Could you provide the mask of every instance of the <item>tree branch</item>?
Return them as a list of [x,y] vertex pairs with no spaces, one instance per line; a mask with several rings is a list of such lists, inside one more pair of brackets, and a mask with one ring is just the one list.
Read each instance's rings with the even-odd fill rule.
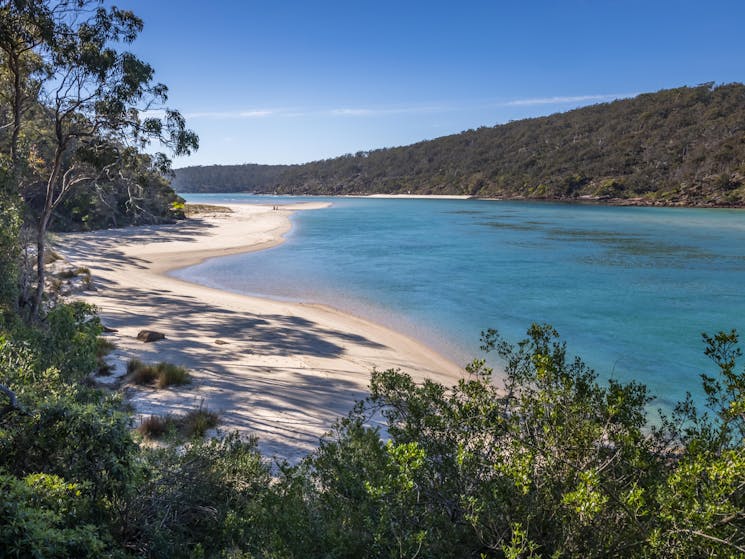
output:
[[16,394],[12,390],[6,386],[0,383],[0,392],[6,395],[9,400],[9,405],[4,408],[0,410],[0,416],[4,415],[10,411],[15,410],[25,415],[28,415],[28,411],[18,402]]

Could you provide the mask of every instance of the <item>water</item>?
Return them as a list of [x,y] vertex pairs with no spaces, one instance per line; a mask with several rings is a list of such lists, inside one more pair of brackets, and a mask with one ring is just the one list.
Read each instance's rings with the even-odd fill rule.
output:
[[[522,338],[531,322],[549,322],[557,328],[573,353],[581,355],[603,378],[644,381],[658,398],[656,405],[668,409],[689,391],[701,400],[699,373],[713,370],[703,352],[700,333],[735,328],[745,333],[745,212],[732,210],[645,208],[465,200],[338,199],[325,210],[297,212],[285,245],[266,251],[219,258],[176,273],[179,277],[236,292],[326,304],[380,322],[414,336],[461,364],[478,355],[480,331],[493,327],[513,342]],[[276,203],[282,198],[236,195],[186,195],[189,201],[209,203],[244,201]]]

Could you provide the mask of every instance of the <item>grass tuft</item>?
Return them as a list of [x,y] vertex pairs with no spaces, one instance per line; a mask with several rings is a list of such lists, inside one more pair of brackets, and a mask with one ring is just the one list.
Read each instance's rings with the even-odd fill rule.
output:
[[144,367],[144,363],[140,360],[136,358],[133,358],[128,361],[126,370],[127,374],[131,374],[140,368]]
[[158,439],[170,435],[177,435],[188,439],[199,438],[203,437],[208,430],[217,426],[219,422],[218,414],[206,408],[201,407],[181,416],[177,416],[169,414],[161,416],[152,415],[142,420],[141,424],[136,428],[137,432],[147,439]]
[[44,254],[44,264],[47,265],[62,259],[62,258],[58,253],[51,249],[47,248]]
[[115,343],[104,337],[98,337],[96,344],[96,355],[99,359],[104,357],[113,351],[116,347]]
[[160,416],[152,415],[142,420],[142,421],[136,430],[144,437],[148,439],[157,439],[162,437],[168,433],[174,431],[176,427],[174,419],[171,415]]
[[117,347],[115,344],[109,340],[103,337],[98,337],[96,344],[96,356],[98,369],[97,373],[102,376],[108,376],[113,372],[113,368],[110,364],[106,362],[106,356]]
[[191,378],[187,370],[184,368],[170,363],[162,362],[155,364],[146,364],[138,359],[131,359],[127,365],[127,372],[131,377],[131,381],[140,385],[154,385],[158,388],[163,388],[174,385],[183,385],[191,382]]
[[189,412],[179,420],[181,433],[188,438],[203,437],[208,430],[216,427],[219,421],[218,414],[208,409],[200,406],[200,408]]
[[77,267],[60,271],[57,275],[58,278],[65,279],[71,279],[80,276],[82,276],[89,280],[90,280],[91,274],[90,269],[86,267]]
[[131,379],[135,384],[144,385],[149,385],[154,384],[157,379],[157,373],[154,366],[139,362],[139,366],[133,365],[131,360],[128,364],[127,370],[131,375]]
[[182,385],[190,383],[191,379],[189,373],[185,368],[168,363],[163,362],[156,364],[157,380],[156,384],[158,388],[164,388],[173,385]]

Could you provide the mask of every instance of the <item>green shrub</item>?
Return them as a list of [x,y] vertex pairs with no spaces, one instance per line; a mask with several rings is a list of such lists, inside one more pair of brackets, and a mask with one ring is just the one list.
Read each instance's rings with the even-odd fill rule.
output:
[[269,467],[258,452],[255,439],[244,441],[236,435],[230,435],[223,440],[193,441],[180,449],[168,448],[142,449],[142,458],[149,474],[137,491],[130,494],[119,523],[126,528],[122,534],[122,545],[129,549],[141,550],[141,554],[150,557],[240,557],[243,552],[249,552],[251,557],[286,557],[273,551],[274,545],[269,540],[270,528],[277,519],[270,518],[264,505],[271,483]]
[[102,331],[102,327],[93,307],[80,302],[60,304],[49,311],[44,327],[35,334],[38,351],[44,368],[52,366],[58,368],[65,379],[78,380],[96,370],[98,363],[98,338]]
[[[28,415],[14,414],[10,417],[6,415],[0,429],[0,467],[19,477],[40,471],[58,475],[74,482],[87,484],[96,496],[107,495],[111,498],[124,492],[136,472],[135,464],[136,446],[131,436],[129,418],[119,410],[121,402],[115,397],[102,397],[100,391],[82,388],[68,389],[60,395],[51,395],[38,403]],[[37,396],[38,401],[44,396]]]
[[106,547],[101,534],[101,527],[85,521],[87,505],[87,496],[83,485],[67,482],[59,476],[46,474],[32,474],[20,479],[7,475],[0,475],[0,555],[10,557],[37,557],[52,558],[87,557],[100,558]]

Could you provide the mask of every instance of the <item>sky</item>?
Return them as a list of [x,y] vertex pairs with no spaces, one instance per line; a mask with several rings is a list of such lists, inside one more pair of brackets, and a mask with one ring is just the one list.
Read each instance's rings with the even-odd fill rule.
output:
[[581,106],[678,86],[745,81],[744,0],[526,0],[376,1],[192,0],[116,0],[116,6],[132,10],[145,21],[145,29],[130,49],[156,68],[156,79],[169,87],[169,106],[180,110],[200,138],[200,148],[192,157],[174,159],[174,166],[250,163],[300,163],[361,151],[408,144],[470,129],[569,110]]

